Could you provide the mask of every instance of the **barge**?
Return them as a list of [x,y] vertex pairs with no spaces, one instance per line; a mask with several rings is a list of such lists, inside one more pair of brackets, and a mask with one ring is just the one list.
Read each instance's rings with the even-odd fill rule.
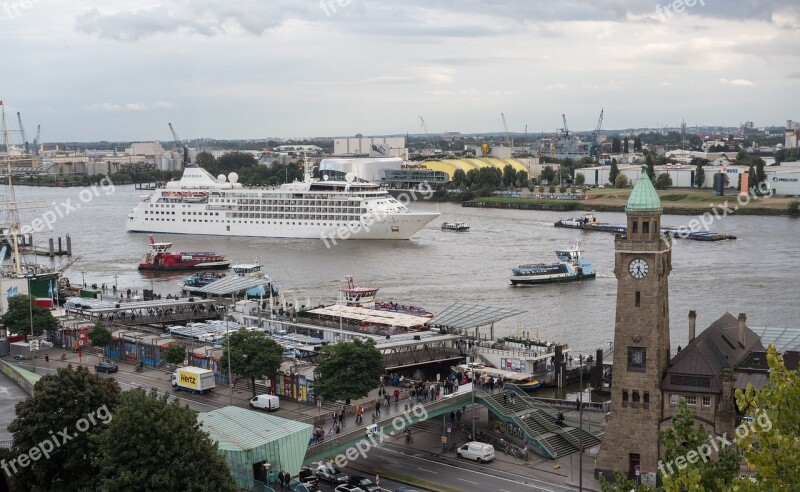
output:
[[[589,231],[595,231],[619,234],[625,234],[627,231],[627,226],[598,222],[594,214],[588,213],[578,218],[561,219],[553,224],[558,228],[564,228],[579,229]],[[675,238],[710,242],[736,239],[736,235],[722,233],[718,233],[707,231],[693,231],[684,227],[680,228],[672,227],[662,227],[660,231],[664,234],[668,234]]]

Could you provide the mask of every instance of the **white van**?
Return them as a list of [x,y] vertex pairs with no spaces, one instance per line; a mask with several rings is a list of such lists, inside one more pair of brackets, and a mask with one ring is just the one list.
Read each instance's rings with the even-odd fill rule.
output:
[[463,445],[456,450],[457,454],[459,458],[465,458],[474,460],[480,463],[491,461],[495,458],[495,454],[494,447],[489,444],[474,441]]
[[251,408],[258,409],[262,409],[268,411],[273,411],[279,409],[280,404],[279,401],[279,397],[275,395],[262,394],[256,396],[251,399],[249,403]]

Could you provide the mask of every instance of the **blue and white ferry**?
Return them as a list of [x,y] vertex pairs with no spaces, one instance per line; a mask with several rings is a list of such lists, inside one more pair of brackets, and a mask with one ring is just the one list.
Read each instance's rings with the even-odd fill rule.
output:
[[546,263],[521,265],[512,269],[511,284],[516,285],[529,285],[575,281],[595,278],[596,274],[591,264],[582,257],[582,252],[576,243],[575,249],[559,250],[555,251],[559,262],[547,264]]

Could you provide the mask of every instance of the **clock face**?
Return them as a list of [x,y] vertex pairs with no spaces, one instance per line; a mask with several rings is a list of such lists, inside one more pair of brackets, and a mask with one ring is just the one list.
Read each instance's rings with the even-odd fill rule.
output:
[[637,279],[643,278],[647,275],[649,267],[645,260],[640,258],[635,258],[629,265],[629,272],[631,276]]

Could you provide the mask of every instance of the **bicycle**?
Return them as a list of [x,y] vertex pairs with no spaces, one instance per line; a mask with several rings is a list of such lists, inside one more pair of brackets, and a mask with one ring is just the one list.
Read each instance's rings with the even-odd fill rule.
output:
[[405,440],[405,444],[410,444],[414,442],[414,437],[411,435],[406,435]]

